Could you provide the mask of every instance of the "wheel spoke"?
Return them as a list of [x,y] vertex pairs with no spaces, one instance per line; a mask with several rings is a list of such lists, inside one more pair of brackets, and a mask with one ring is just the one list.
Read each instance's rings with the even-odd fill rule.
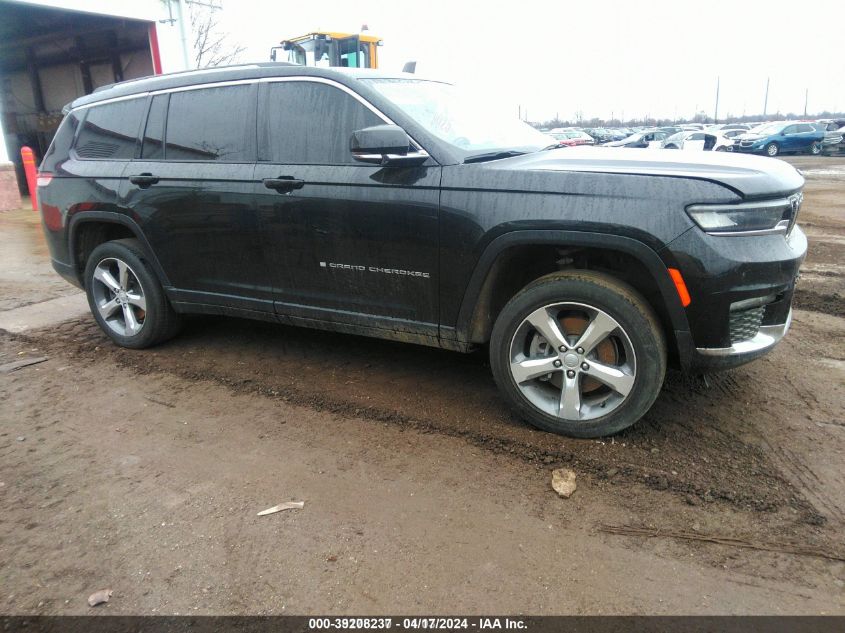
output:
[[102,283],[111,290],[115,291],[120,289],[120,285],[106,268],[99,266],[94,270],[94,278]]
[[571,378],[563,373],[563,382],[559,407],[559,416],[571,420],[576,420],[580,419],[581,398],[580,389],[580,380],[577,374]]
[[132,305],[136,306],[142,310],[146,312],[146,300],[144,295],[139,293],[127,293],[126,297],[128,302]]
[[517,385],[539,377],[554,371],[560,371],[553,364],[556,357],[548,358],[529,359],[521,361],[515,361],[511,363],[511,372]]
[[617,368],[594,362],[590,362],[589,375],[603,383],[621,395],[626,396],[630,393],[635,380],[634,376],[627,374]]
[[578,347],[583,348],[585,354],[591,351],[602,341],[616,329],[619,325],[611,318],[602,312],[598,312],[589,324],[574,347]]
[[557,348],[562,345],[569,346],[563,335],[556,319],[546,308],[541,308],[531,313],[526,319],[546,340],[549,344]]
[[120,260],[117,260],[117,263],[119,275],[119,281],[120,287],[124,290],[128,290],[129,269],[126,263]]
[[104,302],[98,305],[97,307],[100,314],[104,319],[107,319],[121,306],[115,298]]
[[140,329],[140,325],[135,316],[132,306],[128,304],[123,304],[123,310],[125,325],[126,335],[135,335]]

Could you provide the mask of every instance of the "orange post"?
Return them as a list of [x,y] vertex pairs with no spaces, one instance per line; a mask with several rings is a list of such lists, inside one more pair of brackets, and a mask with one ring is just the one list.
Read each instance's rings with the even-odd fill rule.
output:
[[37,212],[38,208],[36,187],[37,171],[35,156],[33,150],[26,145],[21,148],[21,155],[22,159],[33,210]]

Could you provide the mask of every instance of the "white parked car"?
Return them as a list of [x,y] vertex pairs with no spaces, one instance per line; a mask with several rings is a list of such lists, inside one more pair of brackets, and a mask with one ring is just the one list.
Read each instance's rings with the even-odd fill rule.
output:
[[693,130],[687,130],[675,134],[665,139],[661,147],[664,149],[680,149],[698,151],[733,151],[733,143],[732,136],[742,134],[745,130],[735,130],[708,132]]

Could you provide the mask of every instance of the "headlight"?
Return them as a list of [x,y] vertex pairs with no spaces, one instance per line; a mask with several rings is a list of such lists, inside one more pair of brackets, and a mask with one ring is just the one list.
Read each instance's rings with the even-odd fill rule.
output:
[[687,214],[706,232],[719,235],[734,235],[788,233],[794,224],[804,194],[799,193],[786,198],[774,200],[733,204],[707,205],[693,205],[687,208]]

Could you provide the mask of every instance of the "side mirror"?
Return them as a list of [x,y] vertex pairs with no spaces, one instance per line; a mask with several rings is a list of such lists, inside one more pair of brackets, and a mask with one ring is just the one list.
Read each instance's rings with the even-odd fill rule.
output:
[[385,166],[407,167],[420,165],[428,159],[428,154],[422,150],[415,150],[411,148],[411,141],[407,134],[401,127],[394,125],[378,125],[353,132],[350,139],[350,149],[355,160],[363,162]]

